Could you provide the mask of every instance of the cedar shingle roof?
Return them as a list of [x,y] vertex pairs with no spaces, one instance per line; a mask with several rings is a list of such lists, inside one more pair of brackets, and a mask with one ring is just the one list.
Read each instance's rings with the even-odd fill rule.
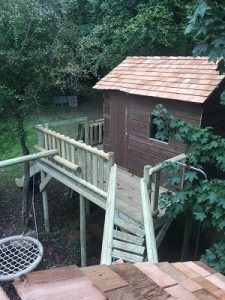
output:
[[95,85],[94,88],[104,90],[118,90],[132,94],[156,97],[192,102],[203,103],[217,86],[225,76],[223,75],[219,75],[214,63],[209,63],[206,57],[202,58],[184,57],[152,57],[149,56],[145,57],[128,57]]

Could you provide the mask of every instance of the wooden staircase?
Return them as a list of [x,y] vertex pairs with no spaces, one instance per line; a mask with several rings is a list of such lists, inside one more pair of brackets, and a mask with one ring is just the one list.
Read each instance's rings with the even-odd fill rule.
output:
[[145,261],[146,260],[155,263],[159,262],[158,261],[157,249],[162,241],[172,221],[165,213],[160,212],[158,205],[158,201],[160,193],[160,172],[169,165],[185,159],[185,154],[181,154],[153,167],[149,166],[145,166],[144,171],[144,178],[140,178],[140,185],[143,219],[143,225],[135,221],[130,217],[124,216],[121,212],[115,211],[116,203],[116,165],[113,166],[110,176],[105,219],[102,250],[101,261],[102,264],[111,264],[113,260],[119,258],[132,263]]
[[119,216],[115,214],[116,198],[116,173],[117,167],[115,164],[112,168],[110,176],[108,194],[106,208],[105,223],[104,228],[102,249],[101,258],[101,264],[111,264],[113,259],[122,259],[126,261],[134,263],[137,262],[142,262],[146,259],[154,263],[158,261],[152,215],[147,187],[144,179],[141,179],[141,193],[143,212],[144,225],[139,223],[134,224],[135,221],[127,217],[126,222],[122,221]]

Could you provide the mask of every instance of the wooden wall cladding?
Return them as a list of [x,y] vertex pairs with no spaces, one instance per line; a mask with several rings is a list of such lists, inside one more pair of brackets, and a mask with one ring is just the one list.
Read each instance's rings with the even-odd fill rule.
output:
[[114,108],[116,103],[119,107],[121,98],[126,97],[127,101],[127,112],[124,120],[128,134],[127,139],[128,139],[127,146],[127,164],[126,166],[128,170],[138,176],[142,176],[143,172],[143,166],[149,164],[154,165],[165,159],[178,155],[184,151],[184,145],[180,142],[170,139],[168,143],[162,142],[149,138],[149,121],[150,114],[154,109],[157,104],[161,104],[172,114],[176,117],[195,125],[200,126],[202,115],[202,105],[194,103],[189,103],[181,101],[172,100],[168,100],[157,98],[126,94],[118,91],[108,91],[105,93],[104,108],[104,149],[107,151],[117,151],[113,148],[113,144],[112,140],[117,138],[115,134],[113,136],[111,130],[113,122],[117,122],[116,115],[110,111],[111,103],[114,100]]

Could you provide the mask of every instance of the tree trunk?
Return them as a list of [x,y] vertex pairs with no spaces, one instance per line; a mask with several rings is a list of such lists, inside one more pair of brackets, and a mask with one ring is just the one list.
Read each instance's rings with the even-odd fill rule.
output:
[[[29,166],[29,162],[25,162],[24,165],[24,183],[23,187],[22,204],[22,209],[21,213],[22,217],[22,221],[25,225],[27,223],[28,215],[28,194],[30,178]],[[20,115],[18,118],[18,130],[20,143],[23,155],[27,155],[29,154],[29,150],[26,144],[26,137],[24,128],[24,124],[22,119]]]

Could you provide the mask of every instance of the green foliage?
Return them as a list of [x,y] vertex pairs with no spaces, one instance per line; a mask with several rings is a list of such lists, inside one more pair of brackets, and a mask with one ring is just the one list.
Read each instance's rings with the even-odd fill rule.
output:
[[209,61],[218,62],[218,70],[221,75],[225,72],[225,10],[224,1],[204,0],[194,0],[189,6],[189,20],[188,25],[185,32],[189,34],[190,33],[193,35],[197,44],[194,48],[193,53],[194,56],[209,56]]
[[[97,57],[96,64],[94,65],[96,74],[100,75],[104,74],[127,56],[132,55],[184,55],[190,53],[192,45],[188,39],[184,35],[186,13],[185,4],[189,1],[175,1],[169,0],[157,1],[135,0],[131,1],[111,0],[96,0],[92,2],[91,12],[92,22],[89,26],[91,37],[87,40],[100,48]],[[84,27],[87,28],[87,23]]]
[[[225,273],[225,267],[224,263],[225,259],[224,251],[220,252],[225,246],[225,238],[224,234],[225,224],[225,180],[214,179],[208,178],[209,179],[202,178],[196,170],[191,168],[187,168],[184,177],[183,189],[180,189],[181,178],[180,173],[181,171],[179,165],[168,165],[169,169],[169,178],[167,184],[175,186],[175,192],[170,192],[162,193],[160,201],[162,207],[167,209],[167,213],[173,217],[185,210],[190,210],[196,220],[204,224],[205,227],[212,227],[222,234],[224,243],[215,244],[211,249],[206,252],[204,259],[210,260],[212,266],[216,267],[220,265],[219,270]],[[187,165],[202,169],[206,166],[210,165],[216,166],[217,170],[225,171],[225,139],[214,134],[211,128],[200,128],[193,125],[189,124],[182,120],[177,119],[170,115],[162,105],[158,105],[153,113],[155,122],[158,126],[158,130],[162,136],[166,137],[171,136],[169,138],[184,142],[186,147],[185,152],[187,157],[186,161]]]
[[205,254],[201,257],[202,261],[206,263],[211,267],[215,269],[219,272],[224,273],[225,267],[225,254],[224,256],[225,250],[225,239],[223,236],[222,240],[212,246],[211,249],[207,249]]

